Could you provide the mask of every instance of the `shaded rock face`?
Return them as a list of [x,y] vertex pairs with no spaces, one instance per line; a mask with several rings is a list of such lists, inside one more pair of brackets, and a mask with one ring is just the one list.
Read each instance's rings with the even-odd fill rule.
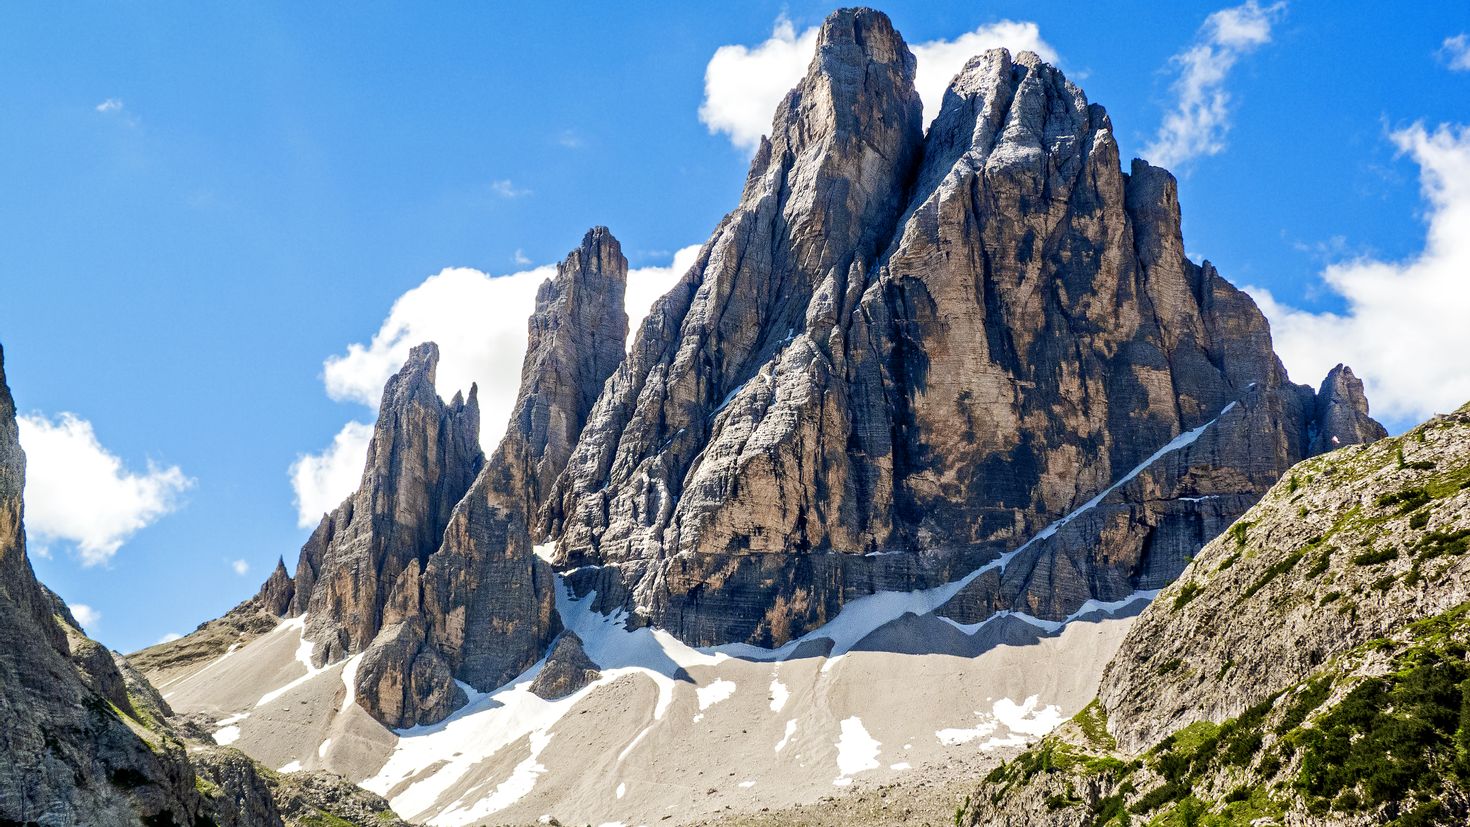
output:
[[1345,365],[1339,364],[1325,377],[1315,400],[1315,428],[1312,436],[1311,453],[1315,454],[1330,451],[1342,446],[1376,441],[1388,435],[1385,429],[1368,415],[1368,405],[1361,380]]
[[280,558],[277,565],[263,585],[254,599],[255,608],[272,615],[283,616],[288,612],[294,597],[294,582],[284,564],[284,559]]
[[564,630],[557,638],[550,651],[542,668],[530,685],[529,691],[547,700],[556,700],[580,690],[599,678],[601,674],[599,666],[586,655],[580,636],[570,630]]
[[[926,137],[920,129],[911,55],[884,15],[848,9],[826,20],[808,76],[784,101],[752,165],[740,206],[725,218],[679,285],[655,306],[598,402],[540,518],[562,567],[599,566],[572,577],[577,589],[699,645],[739,641],[776,646],[831,619],[849,599],[881,589],[914,589],[952,580],[1045,533],[1003,570],[975,580],[946,612],[971,623],[1004,608],[1062,620],[1091,598],[1106,601],[1167,584],[1201,545],[1224,528],[1291,466],[1335,436],[1341,445],[1382,435],[1350,373],[1334,372],[1321,395],[1291,383],[1272,349],[1267,321],[1247,295],[1184,255],[1176,184],[1169,172],[1136,160],[1124,174],[1107,112],[1036,55],[995,50],[971,60],[953,82]],[[1044,531],[1106,491],[1105,499],[1054,532]],[[1191,445],[1153,457],[1178,436],[1203,428]]]
[[[0,822],[52,825],[89,824],[132,824],[148,818],[182,824],[193,823],[202,806],[192,787],[193,775],[181,750],[153,750],[120,716],[128,711],[123,681],[104,649],[84,637],[62,604],[36,581],[27,557],[22,523],[25,458],[19,443],[14,404],[4,376],[3,354],[0,350],[0,713],[6,722],[0,728],[0,752],[11,771],[0,772]],[[113,711],[116,702],[122,701],[122,713]]]
[[363,649],[383,626],[383,610],[401,573],[413,565],[421,565],[438,547],[453,508],[468,489],[484,460],[478,442],[479,417],[476,388],[472,386],[467,401],[458,395],[445,405],[433,385],[439,354],[436,344],[428,343],[414,348],[403,368],[386,384],[360,489],[331,514],[327,514],[301,554],[290,611],[309,613],[307,636],[317,644],[314,659],[327,663]]

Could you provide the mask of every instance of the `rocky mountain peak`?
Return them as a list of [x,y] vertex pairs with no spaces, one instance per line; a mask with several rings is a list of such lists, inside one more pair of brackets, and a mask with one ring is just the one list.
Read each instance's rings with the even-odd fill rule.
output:
[[254,602],[260,610],[276,616],[285,616],[288,612],[294,596],[295,586],[282,557],[254,598]]
[[603,384],[624,359],[628,325],[624,304],[628,263],[616,238],[604,226],[591,229],[538,291],[535,309],[528,323],[528,342],[519,395],[504,438],[455,507],[432,554],[403,570],[385,605],[383,630],[366,650],[356,689],[358,702],[377,719],[394,727],[439,721],[465,701],[457,680],[481,690],[492,690],[536,662],[559,630],[551,567],[533,553],[530,534],[533,516],[565,466]]
[[484,462],[479,443],[479,414],[476,389],[472,387],[467,399],[458,396],[446,405],[433,385],[440,352],[433,342],[414,346],[401,370],[387,381],[358,491],[324,519],[301,554],[290,610],[310,613],[309,637],[318,644],[316,658],[325,663],[362,650],[382,626],[383,610],[398,575],[411,565],[418,566],[438,547],[454,506],[463,497]]
[[1315,416],[1317,425],[1312,436],[1311,450],[1314,454],[1329,451],[1341,446],[1375,441],[1387,436],[1386,430],[1369,416],[1369,405],[1362,382],[1346,365],[1338,364],[1328,374],[1321,385],[1316,398]]
[[624,306],[628,266],[619,242],[605,226],[589,229],[579,246],[558,265],[556,276],[542,283],[528,327],[528,344],[521,377],[521,386],[502,453],[521,453],[514,461],[524,476],[527,515],[535,513],[564,467],[605,380],[624,359],[629,322]]

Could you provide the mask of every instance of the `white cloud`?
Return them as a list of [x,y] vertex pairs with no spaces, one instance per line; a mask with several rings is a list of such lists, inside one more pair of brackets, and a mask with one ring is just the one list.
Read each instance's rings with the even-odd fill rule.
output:
[[1055,49],[1041,37],[1037,23],[1004,20],[980,27],[951,40],[937,40],[911,46],[917,60],[915,84],[924,105],[924,123],[929,123],[938,114],[945,90],[970,58],[994,48],[1008,48],[1013,54],[1022,51],[1032,51],[1049,63],[1056,65],[1060,59]]
[[71,603],[68,607],[76,620],[85,630],[99,623],[102,617],[102,613],[85,604],[77,603]]
[[250,568],[248,562],[242,559],[237,559],[230,564],[232,569],[238,576],[244,576],[248,573]]
[[524,266],[532,263],[532,260],[526,256],[521,248],[517,248],[514,252],[513,257],[513,262],[519,266]]
[[289,470],[298,514],[298,526],[305,528],[314,527],[324,514],[335,508],[344,498],[358,487],[365,466],[367,450],[373,431],[372,425],[349,421],[334,438],[332,445],[319,454],[300,454]]
[[[751,153],[757,148],[761,137],[769,132],[775,110],[786,94],[801,80],[814,54],[819,27],[811,27],[798,34],[792,22],[783,15],[775,24],[771,37],[753,48],[742,45],[722,45],[708,61],[705,76],[705,96],[698,115],[712,134],[725,133],[736,146]],[[1042,39],[1035,23],[1004,20],[962,34],[952,40],[936,40],[910,46],[917,60],[916,87],[924,103],[925,124],[937,114],[946,87],[968,59],[991,48],[1006,47],[1014,51],[1031,50],[1053,64],[1059,60],[1056,50]]]
[[112,113],[121,111],[124,107],[123,101],[117,98],[109,98],[95,106],[95,111],[102,113]]
[[1439,56],[1452,71],[1470,71],[1470,35],[1463,33],[1445,39],[1439,51]]
[[[328,357],[323,368],[328,395],[339,401],[355,401],[376,410],[386,380],[398,371],[413,346],[429,340],[438,343],[441,355],[435,385],[445,399],[478,383],[482,444],[492,451],[503,434],[518,390],[526,343],[527,322],[540,284],[555,274],[554,264],[502,276],[494,276],[469,268],[450,268],[430,277],[398,298],[370,344],[350,343],[345,354]],[[358,487],[373,426],[350,421],[323,453],[300,455],[289,469],[298,509],[298,524],[310,527]],[[670,265],[630,269],[625,305],[630,318],[630,330],[636,330],[654,300],[663,295],[692,264],[700,248],[691,245],[676,252]]]
[[1223,151],[1231,117],[1231,96],[1225,85],[1229,74],[1239,60],[1270,41],[1272,25],[1285,14],[1286,4],[1282,1],[1263,7],[1254,0],[1250,0],[1242,5],[1214,12],[1206,19],[1192,46],[1171,58],[1180,73],[1171,87],[1177,99],[1173,110],[1166,114],[1155,138],[1142,152],[1154,164],[1171,167],[1198,157],[1215,155]]
[[665,267],[652,266],[630,269],[625,297],[625,307],[629,317],[629,345],[654,302],[667,293],[674,285],[694,264],[700,249],[700,245],[691,245],[679,249],[673,254],[671,264]]
[[1322,377],[1338,361],[1349,363],[1364,380],[1374,411],[1403,426],[1470,401],[1470,371],[1465,370],[1464,355],[1470,352],[1470,126],[1442,126],[1430,132],[1417,123],[1390,135],[1397,148],[1419,164],[1421,190],[1428,207],[1428,226],[1423,250],[1404,261],[1391,262],[1362,257],[1327,266],[1321,276],[1326,288],[1346,302],[1344,313],[1316,313],[1284,305],[1264,289],[1248,288],[1270,320],[1277,350],[1298,380]]
[[154,645],[159,645],[181,639],[182,635],[176,632],[169,632],[162,636]]
[[44,541],[59,540],[74,543],[85,567],[107,562],[130,536],[178,507],[181,494],[194,483],[176,466],[160,468],[150,462],[146,473],[131,472],[99,442],[89,421],[64,412],[54,421],[39,413],[19,416],[20,440],[28,456],[25,495],[27,533]]
[[531,190],[525,188],[517,187],[510,179],[501,179],[491,182],[491,190],[497,195],[503,198],[510,199],[518,198],[532,194]]

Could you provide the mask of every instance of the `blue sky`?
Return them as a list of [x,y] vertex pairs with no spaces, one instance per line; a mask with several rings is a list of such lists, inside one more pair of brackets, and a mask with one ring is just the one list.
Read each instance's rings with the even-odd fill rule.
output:
[[[635,267],[668,269],[675,251],[701,242],[740,193],[748,151],[701,120],[706,69],[720,46],[761,47],[781,25],[796,40],[832,8],[828,4],[754,2],[498,8],[488,4],[103,4],[61,11],[44,2],[0,5],[0,339],[19,409],[51,429],[56,457],[81,456],[106,485],[58,484],[33,513],[91,528],[32,535],[33,562],[44,582],[97,615],[89,630],[124,651],[191,628],[251,594],[279,555],[292,565],[304,536],[288,470],[301,455],[323,453],[348,422],[371,423],[372,412],[349,390],[324,388],[324,361],[361,342],[368,355],[396,300],[450,266],[503,275],[555,262],[595,223],[611,226]],[[1455,173],[1470,170],[1470,64],[1462,34],[1470,29],[1470,5],[1299,2],[1254,10],[1269,19],[1269,37],[1231,52],[1225,79],[1203,91],[1225,94],[1215,151],[1178,162],[1188,252],[1214,260],[1228,279],[1268,291],[1301,365],[1319,364],[1314,342],[1344,349],[1380,332],[1388,342],[1419,307],[1376,307],[1370,278],[1419,278],[1420,288],[1467,260],[1453,238],[1470,235],[1470,203]],[[1178,107],[1190,48],[1230,48],[1213,15],[1232,3],[894,2],[882,5],[911,44],[946,41],[1002,21],[1030,23],[1072,78],[1109,109],[1126,158],[1157,144],[1160,126]],[[1431,335],[1389,365],[1428,360],[1429,368],[1397,381],[1383,368],[1369,373],[1387,398],[1454,386],[1433,360]],[[523,314],[490,310],[486,326],[522,330]],[[1468,329],[1464,290],[1444,301]],[[1439,229],[1445,248],[1426,253],[1426,226]],[[1415,417],[1411,405],[1389,417],[1400,428]],[[1297,381],[1317,383],[1321,373],[1293,372]],[[1339,290],[1321,278],[1335,264]]]

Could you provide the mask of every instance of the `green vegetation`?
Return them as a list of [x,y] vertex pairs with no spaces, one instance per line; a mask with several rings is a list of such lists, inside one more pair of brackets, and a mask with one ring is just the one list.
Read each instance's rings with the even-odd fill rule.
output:
[[1117,745],[1116,741],[1107,730],[1107,717],[1099,700],[1095,699],[1075,715],[1072,719],[1082,731],[1090,747],[1101,750],[1115,750]]
[[1291,570],[1302,560],[1306,553],[1305,549],[1293,553],[1271,565],[1261,577],[1244,592],[1241,599],[1247,599],[1252,597],[1277,577]]
[[[1046,798],[1047,808],[1086,807],[1086,823],[1098,827],[1136,824],[1209,826],[1246,825],[1260,818],[1281,819],[1290,808],[1326,820],[1331,813],[1366,814],[1401,827],[1466,823],[1464,790],[1470,789],[1470,602],[1448,613],[1410,625],[1395,638],[1375,639],[1330,662],[1319,674],[1264,700],[1224,723],[1194,722],[1169,736],[1130,764],[1105,755],[1089,755],[1054,736],[989,775],[997,802],[1010,788],[1041,775],[1069,773],[1064,792]],[[1093,746],[1105,748],[1106,721],[1096,700],[1073,719]],[[1352,666],[1375,654],[1392,658],[1387,674],[1358,677]],[[1076,794],[1076,789],[1097,789],[1097,798],[1089,805]]]
[[1354,556],[1352,560],[1354,564],[1361,566],[1378,565],[1398,558],[1399,554],[1398,549],[1393,547],[1386,547],[1382,549],[1372,549]]
[[1175,610],[1181,609],[1202,592],[1204,591],[1204,587],[1192,581],[1183,584],[1176,596],[1173,605]]
[[1246,545],[1248,532],[1252,524],[1250,521],[1240,520],[1233,524],[1228,530],[1229,535],[1233,538],[1238,549],[1244,549]]

